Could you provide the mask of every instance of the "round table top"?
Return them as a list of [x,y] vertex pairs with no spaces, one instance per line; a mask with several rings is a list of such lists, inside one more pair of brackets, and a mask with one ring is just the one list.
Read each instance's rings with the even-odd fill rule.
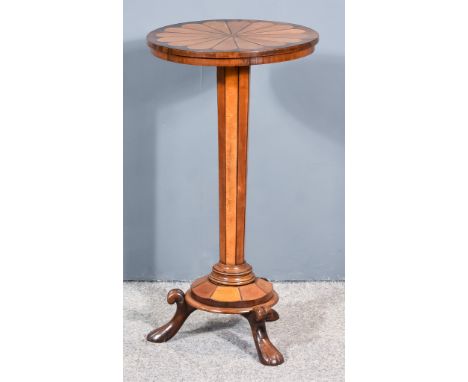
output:
[[208,20],[189,22],[171,25],[157,29],[149,33],[147,37],[147,42],[154,55],[162,59],[185,64],[209,66],[242,66],[286,61],[302,57],[312,53],[319,38],[318,32],[304,26],[288,23],[258,20],[235,20],[224,19],[220,20]]

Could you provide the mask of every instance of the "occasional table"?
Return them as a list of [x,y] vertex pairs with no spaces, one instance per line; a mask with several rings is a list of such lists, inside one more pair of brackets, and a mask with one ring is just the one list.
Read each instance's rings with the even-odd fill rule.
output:
[[240,314],[248,320],[260,361],[266,365],[278,365],[284,362],[283,356],[269,340],[265,323],[279,319],[278,313],[272,308],[280,299],[267,278],[257,278],[244,257],[244,247],[246,195],[250,66],[288,61],[312,54],[318,41],[318,33],[307,27],[288,23],[254,20],[207,20],[172,25],[157,29],[148,34],[147,43],[155,57],[177,63],[217,67],[218,139],[219,174],[219,261],[212,268],[211,273],[194,281],[186,293],[179,289],[173,289],[168,293],[167,300],[169,304],[177,303],[175,315],[167,324],[150,332],[146,340],[153,342],[166,342],[175,335],[192,312],[197,309],[213,313]]

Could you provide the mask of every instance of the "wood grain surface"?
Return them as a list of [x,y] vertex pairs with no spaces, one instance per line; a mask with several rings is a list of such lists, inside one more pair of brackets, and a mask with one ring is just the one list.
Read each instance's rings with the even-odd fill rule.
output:
[[274,296],[273,284],[261,278],[257,278],[252,282],[248,284],[237,286],[230,286],[217,284],[212,282],[209,276],[205,276],[192,283],[191,288],[191,297],[200,303],[211,306],[221,308],[242,308],[258,306],[271,300]]
[[313,52],[314,47],[318,41],[318,33],[312,29],[299,25],[288,23],[259,20],[230,20],[225,19],[198,21],[171,25],[151,31],[147,37],[147,42],[154,55],[160,58],[175,62],[196,65],[231,66],[241,66],[284,61],[302,57]]
[[220,250],[220,261],[231,265],[244,263],[244,246],[245,224],[247,164],[247,146],[249,101],[250,67],[218,67],[217,71],[218,107],[218,134],[219,166]]

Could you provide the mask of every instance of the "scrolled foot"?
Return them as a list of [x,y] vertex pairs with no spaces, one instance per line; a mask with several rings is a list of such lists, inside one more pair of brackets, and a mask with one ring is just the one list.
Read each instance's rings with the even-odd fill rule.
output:
[[279,315],[276,310],[270,308],[270,309],[267,313],[265,320],[265,321],[270,322],[271,322],[275,321],[279,319]]
[[265,365],[276,366],[282,364],[284,360],[283,356],[271,342],[267,333],[265,323],[267,321],[274,321],[280,318],[276,310],[270,309],[268,310],[263,307],[259,307],[248,313],[242,314],[248,320],[251,327],[253,337],[259,358],[260,362]]
[[195,308],[187,304],[185,300],[185,296],[183,291],[179,289],[172,289],[167,296],[167,303],[172,304],[177,303],[177,308],[175,314],[171,320],[166,324],[158,328],[153,330],[147,335],[146,339],[151,342],[157,342],[155,343],[165,342],[172,338],[179,330],[187,318],[195,309]]

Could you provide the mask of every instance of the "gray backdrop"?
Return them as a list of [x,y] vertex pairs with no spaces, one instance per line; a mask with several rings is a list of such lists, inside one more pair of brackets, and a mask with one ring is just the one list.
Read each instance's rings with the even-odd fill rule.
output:
[[175,64],[157,59],[151,55],[145,43],[146,34],[157,27],[185,21],[221,18],[249,18],[291,22],[311,27],[320,33],[320,41],[314,54],[296,61],[252,67],[246,231],[246,258],[257,274],[275,280],[339,280],[344,279],[344,0],[221,1],[217,0],[189,1],[124,0],[124,280],[191,279],[208,273],[218,258],[217,112],[216,103],[215,68]]

